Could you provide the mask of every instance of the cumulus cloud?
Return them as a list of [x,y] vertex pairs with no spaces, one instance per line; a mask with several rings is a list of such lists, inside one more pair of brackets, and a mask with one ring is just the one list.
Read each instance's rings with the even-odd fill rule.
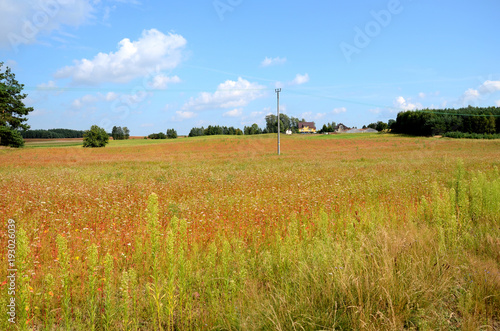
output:
[[495,102],[497,107],[500,107],[500,100],[498,100]]
[[[138,77],[144,77],[154,72],[158,72],[164,70],[170,70],[178,66],[183,60],[183,50],[187,42],[185,38],[180,35],[170,33],[165,34],[155,29],[143,31],[141,37],[136,41],[132,41],[128,38],[123,39],[118,44],[118,50],[115,52],[97,54],[93,59],[88,59],[76,60],[73,66],[67,66],[57,71],[55,77],[59,79],[70,78],[74,84],[95,85],[106,82],[121,83],[126,83]],[[159,85],[166,84],[166,76],[160,75],[157,82]],[[171,77],[170,80],[179,80],[179,78]]]
[[471,88],[467,90],[466,90],[462,96],[462,98],[461,99],[464,104],[468,102],[477,100],[480,96],[480,95],[479,91]]
[[237,108],[230,111],[224,113],[223,116],[224,117],[239,117],[243,114],[243,110],[241,108]]
[[295,78],[290,84],[291,85],[300,85],[308,82],[309,80],[309,75],[306,73],[305,75],[297,74]]
[[335,108],[332,112],[335,114],[340,114],[345,112],[348,110],[344,107],[340,107],[342,108]]
[[119,95],[117,93],[113,92],[108,92],[105,97],[105,100],[109,102],[113,101],[117,99],[118,99]]
[[174,121],[180,121],[193,118],[197,116],[197,114],[193,112],[189,111],[176,111],[174,116],[173,116],[171,120]]
[[252,83],[239,77],[237,81],[228,80],[225,82],[220,84],[215,93],[203,92],[196,98],[192,98],[183,106],[182,110],[198,111],[206,109],[218,109],[237,108],[246,106],[253,100],[263,97],[265,94],[264,90],[266,87],[256,83]]
[[404,97],[400,96],[395,99],[394,104],[395,107],[402,110],[414,110],[423,108],[421,104],[419,103],[414,103],[410,102],[410,99],[406,100]]
[[479,92],[484,95],[484,94],[488,94],[500,91],[500,81],[494,81],[486,80],[479,88]]
[[264,67],[266,67],[274,65],[278,65],[286,63],[287,59],[278,57],[272,58],[267,57],[261,62],[261,66]]
[[152,80],[148,85],[151,88],[156,89],[160,89],[162,90],[167,88],[167,84],[178,83],[182,82],[178,76],[175,76],[171,77],[161,74],[157,74],[159,75],[154,76]]
[[496,92],[500,91],[500,81],[495,81],[487,80],[482,84],[480,85],[478,89],[468,88],[461,97],[459,101],[464,106],[474,102],[480,98],[484,98]]
[[2,0],[0,4],[0,38],[0,48],[11,48],[18,51],[19,46],[23,44],[31,44],[36,42],[40,35],[47,35],[65,25],[75,27],[80,25],[92,17],[94,6],[98,2],[87,0],[47,0],[43,1],[35,0]]
[[431,92],[427,93],[421,92],[418,94],[418,96],[420,99],[424,99],[430,97],[435,97],[440,95],[440,92],[438,91],[434,91],[436,92]]
[[96,103],[101,99],[102,95],[93,95],[87,94],[89,95],[84,95],[83,97],[76,99],[71,104],[73,109],[80,109],[84,107],[84,106],[88,106]]

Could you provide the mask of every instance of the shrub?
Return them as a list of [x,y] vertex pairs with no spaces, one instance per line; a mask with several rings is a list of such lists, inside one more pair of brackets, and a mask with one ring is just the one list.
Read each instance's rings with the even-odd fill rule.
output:
[[460,139],[500,139],[500,134],[489,134],[469,133],[460,132],[454,131],[456,132],[448,132],[442,135],[445,137]]
[[109,141],[109,137],[105,130],[104,129],[97,126],[98,125],[93,125],[90,130],[85,131],[84,135],[83,146],[84,147],[104,147]]

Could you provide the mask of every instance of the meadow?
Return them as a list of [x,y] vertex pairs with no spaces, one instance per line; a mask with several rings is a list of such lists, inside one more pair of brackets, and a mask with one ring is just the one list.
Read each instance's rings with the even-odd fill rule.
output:
[[[0,218],[5,230],[9,219],[15,220],[17,245],[16,325],[11,325],[2,311],[0,329],[75,330],[406,330],[492,330],[500,327],[500,140],[456,140],[445,138],[419,138],[385,134],[356,134],[352,135],[282,136],[281,156],[277,156],[275,135],[198,137],[158,141],[146,140],[112,141],[103,149],[86,149],[76,146],[27,147],[23,149],[0,149]],[[1,307],[7,307],[7,231],[1,230]]]

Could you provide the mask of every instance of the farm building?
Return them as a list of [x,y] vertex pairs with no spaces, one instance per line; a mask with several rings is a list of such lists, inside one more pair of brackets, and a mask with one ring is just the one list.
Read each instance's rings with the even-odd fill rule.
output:
[[316,133],[316,129],[315,124],[314,122],[299,122],[298,125],[299,133]]

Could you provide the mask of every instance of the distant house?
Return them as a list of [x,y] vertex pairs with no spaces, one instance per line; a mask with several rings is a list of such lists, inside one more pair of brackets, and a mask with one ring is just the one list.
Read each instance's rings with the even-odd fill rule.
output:
[[350,128],[346,126],[341,123],[337,125],[335,129],[335,132],[340,133],[346,132],[347,131],[351,129],[352,128]]
[[299,122],[298,125],[299,133],[316,133],[316,129],[315,124],[314,122]]

